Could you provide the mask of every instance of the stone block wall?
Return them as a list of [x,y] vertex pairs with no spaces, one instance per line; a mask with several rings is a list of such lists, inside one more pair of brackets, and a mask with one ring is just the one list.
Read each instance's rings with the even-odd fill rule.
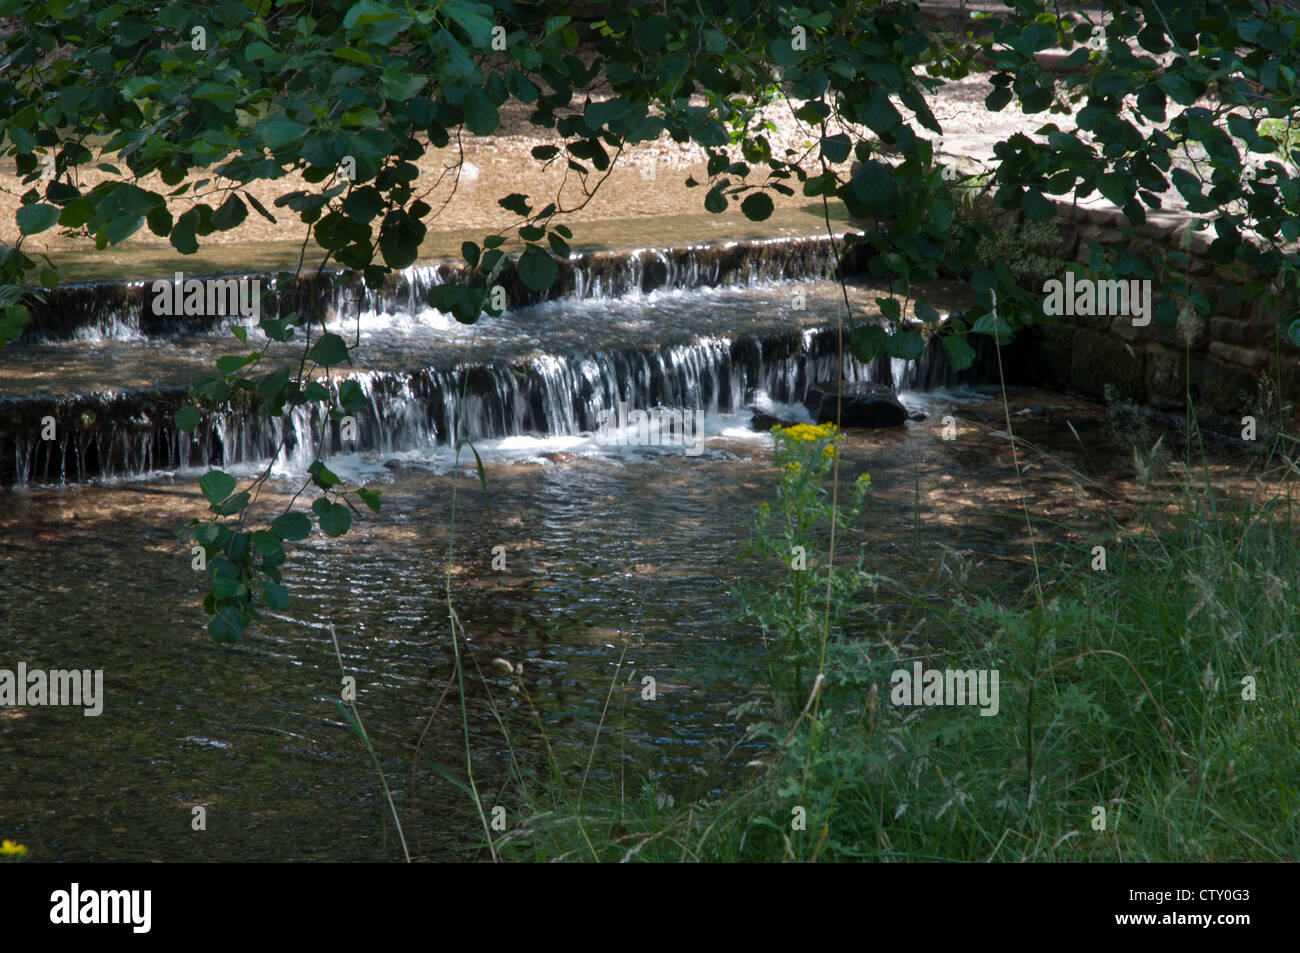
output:
[[[1184,415],[1189,391],[1203,426],[1227,434],[1240,434],[1242,417],[1248,415],[1280,425],[1295,424],[1295,411],[1286,407],[1300,402],[1300,349],[1290,343],[1285,330],[1293,316],[1284,308],[1265,308],[1262,303],[1242,300],[1232,306],[1219,306],[1214,313],[1166,327],[1153,317],[1149,326],[1135,327],[1130,316],[1059,316],[1029,330],[1012,345],[1014,378],[1023,382],[1101,400],[1109,384],[1125,399],[1165,413]],[[1133,240],[1121,230],[1128,222],[1117,209],[1062,205],[1058,207],[1059,240],[1051,251],[1062,258],[1089,264],[1091,240],[1112,247],[1132,244]],[[1139,243],[1188,253],[1191,280],[1206,287],[1242,280],[1208,259],[1209,241],[1202,232],[1187,237],[1188,216],[1154,211],[1146,224],[1133,229]],[[1153,279],[1154,292],[1159,295],[1160,277]]]

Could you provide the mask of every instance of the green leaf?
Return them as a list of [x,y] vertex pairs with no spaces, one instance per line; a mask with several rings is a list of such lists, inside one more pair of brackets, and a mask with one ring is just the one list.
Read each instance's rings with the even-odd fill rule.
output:
[[232,110],[236,102],[236,96],[234,90],[227,84],[212,82],[206,82],[199,85],[192,94],[193,99],[203,100],[222,110]]
[[1024,193],[1021,200],[1021,206],[1027,218],[1034,221],[1044,221],[1053,217],[1055,213],[1054,205],[1041,194],[1037,189],[1029,188]]
[[105,227],[96,233],[97,245],[101,235],[108,244],[118,244],[139,230],[145,224],[145,216],[126,215],[124,216],[117,216],[110,220]]
[[861,118],[870,128],[883,138],[887,137],[892,141],[891,132],[901,123],[902,117],[893,105],[884,89],[876,87],[873,91],[865,108],[861,112]]
[[307,538],[311,531],[311,522],[304,514],[296,512],[283,514],[271,523],[271,531],[285,541],[299,541]]
[[386,264],[393,269],[405,268],[414,263],[418,256],[420,245],[424,238],[427,230],[424,223],[402,211],[397,211],[390,214],[385,220],[380,239],[380,248]]
[[379,513],[381,508],[380,493],[379,491],[362,488],[357,489],[358,495],[368,508],[375,513]]
[[919,359],[924,352],[925,342],[920,332],[913,330],[895,332],[886,342],[886,350],[891,356],[911,360]]
[[280,536],[271,531],[257,530],[251,534],[252,544],[260,555],[269,556],[282,551],[283,547],[283,542]]
[[947,353],[950,365],[957,370],[962,370],[970,367],[974,361],[976,353],[964,336],[950,334],[942,337],[942,343]]
[[[328,489],[341,483],[340,478],[323,463],[319,461],[314,461],[309,468],[309,471],[315,484],[323,489]],[[323,502],[319,499],[317,503]]]
[[997,87],[984,99],[985,107],[991,112],[997,112],[1003,109],[1011,100],[1013,96],[1012,90],[1008,87]]
[[989,313],[982,316],[976,321],[971,330],[974,333],[984,334],[995,336],[999,345],[1008,342],[1012,336],[1012,329],[1006,321],[999,317],[995,319],[993,314]]
[[302,138],[308,133],[309,127],[300,123],[286,119],[275,119],[259,123],[257,127],[257,134],[264,146],[274,152],[289,143]]
[[332,503],[320,514],[319,521],[322,531],[328,536],[334,538],[344,535],[350,527],[352,522],[352,512],[347,506],[337,503]]
[[[196,235],[198,216],[193,209],[182,214],[176,221],[170,233],[169,240],[173,247],[182,254],[187,255],[195,254],[198,250]],[[75,203],[70,203],[65,212],[69,211]]]
[[538,246],[529,245],[519,260],[517,266],[518,275],[527,287],[540,293],[549,289],[558,276],[558,267],[554,259]]
[[552,232],[547,234],[547,239],[552,251],[556,256],[567,259],[571,254],[571,249],[568,243],[558,234]]
[[884,210],[895,197],[897,193],[891,167],[877,160],[869,160],[861,165],[856,176],[852,180],[852,189],[857,198],[874,212]]
[[464,30],[473,45],[485,48],[489,44],[494,23],[484,12],[490,7],[482,3],[468,3],[461,0],[447,0],[440,5],[440,12],[449,17]]
[[1097,187],[1104,197],[1117,206],[1123,206],[1128,200],[1128,192],[1133,180],[1127,175],[1112,172],[1101,175],[1097,181]]
[[1195,102],[1196,95],[1190,83],[1181,73],[1174,73],[1164,72],[1157,78],[1156,83],[1167,95],[1180,105],[1189,106]]
[[366,408],[366,400],[363,389],[358,381],[349,379],[342,382],[339,386],[339,402],[343,409],[355,413]]
[[17,211],[16,218],[20,232],[25,235],[37,234],[46,230],[58,223],[62,211],[57,206],[45,204],[22,205]]
[[258,379],[255,385],[255,392],[258,397],[267,401],[272,401],[278,397],[287,386],[292,372],[288,366],[284,365],[269,372]]
[[244,355],[234,354],[236,355],[224,355],[217,360],[216,365],[219,373],[225,376],[231,375],[240,368],[254,360],[254,354]]
[[331,332],[323,335],[311,348],[309,355],[317,364],[324,366],[335,366],[343,364],[349,360],[348,348],[342,337],[337,334]]
[[269,607],[276,610],[284,610],[289,606],[291,599],[287,589],[278,583],[268,580],[263,586],[263,598]]
[[652,54],[657,52],[663,47],[672,24],[668,18],[660,15],[653,15],[643,19],[637,19],[632,28],[638,47],[642,52]]
[[834,173],[829,172],[807,178],[803,185],[803,194],[810,197],[821,196],[835,196],[837,188],[837,179]]
[[[476,322],[480,313],[476,299],[465,285],[453,283],[432,286],[426,298],[430,307],[449,313],[462,323],[471,324]],[[489,255],[496,254],[490,251]]]
[[[526,217],[531,214],[532,209],[527,200],[527,196],[520,193],[512,193],[498,200],[498,204],[507,210],[513,212],[522,217]],[[485,241],[485,247],[491,248],[496,246]]]
[[764,221],[770,217],[774,209],[774,203],[770,196],[762,192],[755,192],[746,197],[741,204],[741,211],[750,221]]
[[840,133],[836,135],[825,137],[821,141],[821,152],[828,162],[835,163],[841,163],[847,160],[852,142],[847,134]]
[[276,52],[271,46],[259,40],[255,40],[247,45],[244,51],[244,55],[251,61],[256,61],[274,56]]
[[202,544],[209,547],[221,547],[229,537],[229,530],[218,523],[209,522],[196,527],[193,531],[193,539]]
[[244,192],[245,196],[256,211],[263,217],[274,224],[278,224],[277,220],[264,206],[255,196],[248,192]]
[[474,88],[467,93],[461,107],[466,125],[473,134],[485,136],[494,132],[499,124],[499,114],[496,106],[482,89]]
[[1139,91],[1137,98],[1137,104],[1143,116],[1157,123],[1164,123],[1166,118],[1165,95],[1158,85],[1148,84]]
[[205,498],[212,504],[217,504],[228,498],[234,491],[238,482],[232,477],[220,470],[213,470],[206,473],[200,480],[200,488]]
[[867,364],[877,359],[885,350],[887,336],[883,328],[877,325],[869,325],[855,329],[850,341],[850,349],[854,357],[860,362]]
[[227,605],[222,607],[209,621],[208,628],[211,639],[216,642],[239,642],[246,628],[246,618],[236,607]]
[[429,82],[428,76],[416,74],[396,74],[386,71],[383,80],[386,97],[397,103],[405,103],[415,98]]
[[193,405],[186,405],[177,410],[174,416],[175,426],[181,431],[187,433],[193,432],[202,419],[199,409]]
[[330,698],[342,714],[347,722],[358,737],[364,739],[366,736],[355,716],[346,708],[338,698]]
[[[225,502],[218,504],[214,503],[210,508],[219,515],[231,515],[240,511],[247,507],[250,501],[250,495],[248,491],[244,491],[228,498]],[[246,539],[244,545],[247,546]]]

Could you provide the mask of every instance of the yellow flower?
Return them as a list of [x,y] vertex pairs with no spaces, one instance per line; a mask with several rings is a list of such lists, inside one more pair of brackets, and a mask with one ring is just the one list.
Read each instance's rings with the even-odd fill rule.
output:
[[797,474],[801,472],[801,466],[798,461],[787,463],[786,470],[792,474]]
[[23,858],[28,853],[28,848],[11,840],[5,839],[0,845],[0,857],[19,859]]
[[788,439],[800,442],[813,442],[834,437],[838,431],[834,424],[829,423],[821,425],[798,424],[787,428],[773,428],[781,431],[781,435]]
[[856,482],[865,486],[869,486],[871,481],[870,474],[865,472],[858,477]]

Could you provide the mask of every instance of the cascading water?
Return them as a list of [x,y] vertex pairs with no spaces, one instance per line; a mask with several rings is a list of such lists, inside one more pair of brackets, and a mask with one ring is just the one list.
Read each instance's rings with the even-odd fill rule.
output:
[[[429,286],[452,276],[448,265],[410,268],[398,283],[378,292],[327,282],[328,321],[353,326],[366,338],[357,354],[375,361],[346,374],[360,384],[366,406],[354,413],[355,440],[344,441],[338,422],[324,419],[318,406],[298,408],[285,419],[270,419],[248,406],[209,416],[192,436],[172,426],[173,412],[188,398],[181,382],[202,376],[224,336],[210,333],[223,322],[210,322],[205,336],[170,338],[140,319],[127,304],[147,283],[124,285],[116,296],[97,285],[86,299],[97,304],[37,322],[33,336],[59,328],[84,336],[97,326],[106,332],[90,353],[84,343],[21,343],[0,356],[0,383],[8,360],[23,370],[76,353],[90,380],[175,358],[175,381],[140,387],[87,386],[61,395],[28,393],[0,384],[0,485],[85,481],[211,466],[263,465],[275,455],[277,473],[301,473],[314,458],[354,452],[379,457],[426,452],[468,441],[515,437],[589,437],[618,408],[697,410],[709,418],[738,414],[756,399],[798,405],[812,381],[834,379],[839,369],[847,381],[880,379],[885,369],[837,356],[854,326],[836,327],[843,314],[838,285],[818,280],[834,269],[834,254],[826,241],[807,240],[598,256],[569,261],[563,277],[569,297],[520,307],[470,329],[424,306]],[[930,389],[955,382],[943,350],[932,343],[919,362],[894,361],[889,371],[897,388]],[[855,321],[860,324],[876,291],[855,290]],[[283,308],[309,293],[299,285],[277,289]],[[57,438],[42,440],[41,421],[57,420]],[[792,289],[799,289],[800,306],[791,308]],[[402,321],[383,323],[381,315],[398,315]]]
[[[837,269],[833,245],[825,238],[799,238],[612,253],[590,253],[559,262],[559,277],[545,296],[526,288],[511,267],[498,277],[512,308],[561,297],[573,299],[616,298],[655,291],[750,285],[766,281],[832,277]],[[155,280],[74,284],[46,292],[46,302],[32,305],[29,326],[19,343],[25,345],[54,341],[134,340],[221,330],[240,318],[232,314],[155,314]],[[360,312],[414,315],[425,309],[429,289],[465,273],[463,264],[420,264],[402,270],[380,289],[367,289],[359,279],[346,279],[340,271],[283,281],[275,274],[244,275],[272,293],[272,313],[317,311],[320,315],[343,320]],[[170,291],[175,275],[159,276]],[[848,255],[845,267],[855,268],[854,256]]]

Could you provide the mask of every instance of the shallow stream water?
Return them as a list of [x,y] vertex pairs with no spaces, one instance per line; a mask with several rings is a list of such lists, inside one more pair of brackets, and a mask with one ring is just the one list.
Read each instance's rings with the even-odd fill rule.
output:
[[[704,449],[604,447],[587,432],[518,433],[481,438],[486,497],[468,451],[460,459],[432,434],[331,458],[331,466],[348,480],[383,490],[384,510],[357,522],[346,537],[293,543],[286,578],[295,600],[233,646],[210,642],[200,604],[203,581],[173,531],[204,508],[194,467],[98,480],[93,484],[0,489],[0,667],[103,669],[106,698],[101,716],[55,707],[0,708],[0,834],[28,844],[33,860],[390,860],[402,857],[371,760],[335,704],[342,681],[330,627],[338,636],[346,674],[356,677],[359,709],[395,797],[413,857],[427,861],[458,856],[483,833],[469,797],[450,779],[463,779],[467,745],[485,805],[511,804],[503,721],[520,762],[539,767],[544,743],[529,721],[535,704],[562,771],[638,793],[645,782],[681,797],[733,788],[757,752],[727,711],[754,694],[743,662],[761,651],[758,632],[735,616],[741,587],[769,585],[768,568],[740,561],[739,548],[775,484],[770,435],[750,431],[747,410],[715,399],[706,420]],[[946,547],[1011,580],[1028,565],[1026,528],[999,393],[960,388],[901,395],[918,418],[893,431],[851,432],[842,449],[841,480],[870,472],[874,488],[859,526],[836,549],[848,560],[860,550],[887,581],[849,626],[888,626],[918,599],[945,597],[932,558]],[[1098,478],[1115,470],[1096,449],[1105,445],[1100,409],[1056,395],[1016,389],[1008,396],[1018,436]],[[606,309],[617,328],[645,318],[698,335],[752,314],[759,329],[792,290],[777,288],[675,294]],[[1035,517],[1101,521],[1117,478],[1082,484],[1022,446],[1026,498]],[[513,317],[515,332],[491,343],[534,354],[556,322],[561,353],[596,333],[583,308],[544,305]],[[363,324],[386,366],[424,362],[421,323],[373,314]],[[190,373],[191,357],[223,346],[213,337],[145,348],[127,341],[105,343],[104,354],[139,354],[140,367],[171,346],[185,353],[176,373]],[[302,466],[285,461],[252,516],[268,519],[297,491]],[[463,724],[447,620],[449,549],[451,602],[467,633]],[[497,658],[522,664],[528,700],[514,692]],[[653,703],[640,698],[645,674],[658,682]],[[207,830],[191,830],[194,807],[206,808]],[[832,300],[831,286],[812,286],[809,301]],[[505,570],[491,566],[496,546],[505,546]],[[258,460],[226,467],[247,478]],[[958,439],[941,438],[949,414]],[[740,397],[771,403],[762,389]]]

